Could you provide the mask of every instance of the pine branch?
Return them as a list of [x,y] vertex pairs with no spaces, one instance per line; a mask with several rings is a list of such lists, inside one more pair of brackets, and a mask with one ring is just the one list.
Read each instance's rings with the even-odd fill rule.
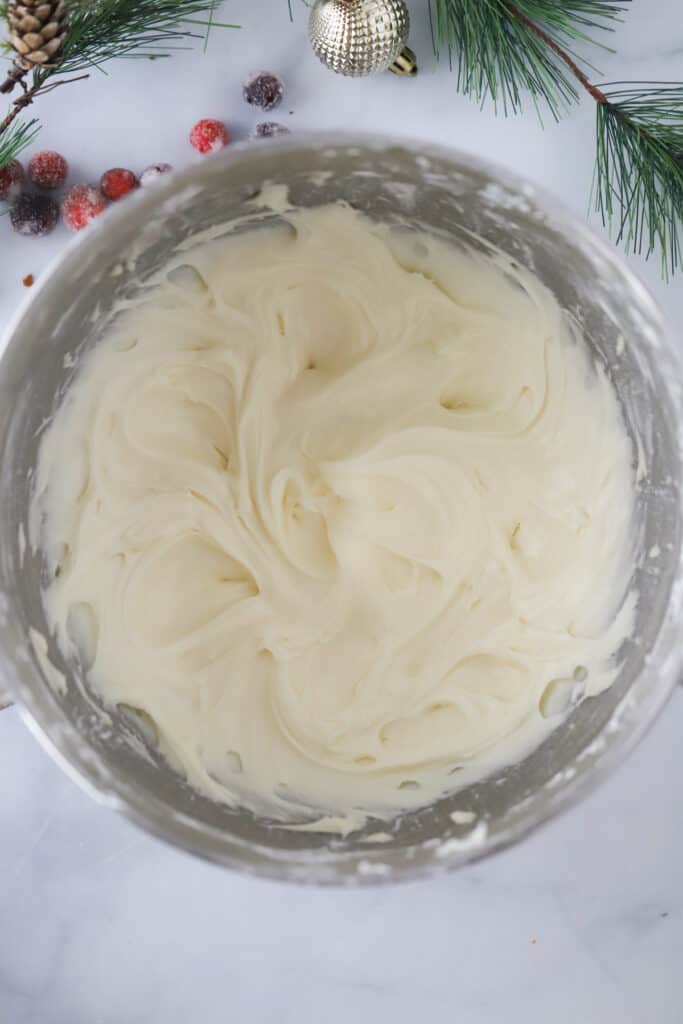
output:
[[[12,132],[21,113],[41,95],[62,85],[80,80],[94,69],[101,70],[105,63],[116,58],[150,58],[167,57],[183,43],[206,36],[212,27],[239,28],[214,19],[220,0],[67,0],[68,16],[68,29],[63,48],[56,63],[29,70],[16,66],[11,69],[0,91],[8,93],[20,87],[22,92],[12,103],[6,116],[0,123],[0,170],[8,161],[3,140],[7,132]],[[7,16],[7,6],[0,3],[0,16]],[[12,151],[17,143],[15,134]]]
[[178,45],[193,39],[202,38],[204,34],[194,31],[195,26],[206,29],[210,27],[239,28],[239,26],[216,21],[214,16],[220,0],[70,0],[68,22],[69,28],[59,69],[60,74],[72,74],[95,68],[114,58],[131,58],[168,57]]
[[575,54],[574,47],[583,44],[605,46],[594,39],[595,32],[612,30],[631,0],[515,0],[431,0],[436,53],[443,46],[458,53],[458,88],[483,103],[489,98],[506,113],[522,111],[524,92],[529,93],[537,111],[544,103],[556,121],[569,104],[578,101],[577,79],[584,88],[591,85],[581,67],[592,68],[591,63]]
[[683,84],[645,82],[627,84],[613,83],[602,87],[606,100],[597,107],[597,161],[594,193],[596,210],[601,214],[604,223],[616,228],[616,241],[647,257],[660,248],[665,278],[682,266],[681,228],[683,224]]
[[595,207],[618,241],[647,258],[659,248],[665,277],[683,265],[681,230],[683,225],[683,85],[667,83],[593,84],[581,66],[591,67],[573,52],[575,42],[589,42],[594,29],[607,29],[618,19],[630,0],[562,0],[433,0],[435,49],[441,44],[459,48],[458,86],[483,103],[489,95],[505,112],[522,110],[521,93],[528,90],[537,109],[543,100],[556,120],[563,106],[578,98],[578,85],[597,103],[597,157],[594,190]]
[[21,151],[29,145],[38,132],[37,121],[33,120],[27,122],[15,121],[9,123],[4,127],[7,117],[0,124],[0,170],[12,160],[16,158]]
[[[31,105],[36,97],[43,92],[49,91],[54,86],[48,87],[46,83],[48,71],[44,68],[34,70],[32,83],[30,87],[25,84],[25,74],[15,75],[13,81],[20,84],[22,88],[22,94],[11,103],[8,113],[0,123],[0,153],[3,139],[8,131],[13,131],[18,120],[25,108]],[[1,154],[0,157],[0,171],[7,161],[3,161]],[[40,128],[36,127],[33,133],[32,138],[36,135]],[[37,121],[33,119],[30,124],[37,125]],[[23,149],[28,142],[21,145],[18,149]],[[3,87],[0,91],[8,91]]]

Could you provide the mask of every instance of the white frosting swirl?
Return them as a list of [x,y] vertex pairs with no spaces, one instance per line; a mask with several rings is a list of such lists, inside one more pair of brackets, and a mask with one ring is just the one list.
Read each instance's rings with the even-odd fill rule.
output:
[[550,715],[578,696],[598,692],[614,678],[613,655],[631,625],[630,604],[621,605],[630,575],[631,449],[613,389],[547,290],[530,274],[503,261],[456,252],[432,238],[390,231],[341,206],[288,213],[288,225],[199,246],[139,305],[126,312],[85,364],[42,444],[35,511],[44,517],[40,541],[62,569],[44,596],[49,619],[64,650],[76,641],[93,684],[107,700],[141,709],[156,722],[162,744],[194,784],[219,799],[236,800],[291,820],[295,804],[342,816],[354,808],[381,814],[422,804],[497,761],[515,759],[546,734]]

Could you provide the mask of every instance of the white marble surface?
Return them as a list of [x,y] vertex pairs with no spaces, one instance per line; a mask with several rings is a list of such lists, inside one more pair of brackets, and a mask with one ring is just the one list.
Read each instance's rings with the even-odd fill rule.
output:
[[[683,694],[679,691],[636,754],[592,798],[515,849],[446,879],[375,891],[316,891],[242,879],[170,850],[91,802],[48,760],[11,709],[0,714],[0,1024],[166,1024],[242,1022],[308,1024],[387,1021],[435,1024],[680,1024],[683,1020],[683,891],[680,852],[683,845]],[[238,85],[248,71],[265,67],[281,72],[289,87],[280,117],[295,129],[334,128],[382,129],[450,143],[505,163],[551,189],[582,215],[586,209],[593,159],[593,110],[588,100],[563,123],[542,129],[532,114],[504,122],[457,95],[446,67],[433,68],[422,0],[414,0],[414,45],[424,66],[418,81],[338,79],[318,66],[306,47],[304,6],[294,0],[295,24],[289,25],[286,0],[232,0],[225,12],[244,26],[240,33],[214,33],[207,54],[182,54],[171,62],[125,64],[85,85],[56,92],[40,105],[46,124],[40,143],[64,150],[81,179],[95,178],[107,165],[142,166],[162,158],[181,165],[193,158],[185,139],[189,126],[201,116],[222,116],[242,138],[257,119],[241,101]],[[683,78],[683,28],[679,0],[638,0],[614,39],[620,55],[599,60],[608,78]],[[13,238],[4,219],[0,224],[0,325],[23,297],[22,276],[39,272],[67,240],[63,228],[47,241]],[[633,261],[676,324],[683,317],[683,278],[664,286],[657,265]]]

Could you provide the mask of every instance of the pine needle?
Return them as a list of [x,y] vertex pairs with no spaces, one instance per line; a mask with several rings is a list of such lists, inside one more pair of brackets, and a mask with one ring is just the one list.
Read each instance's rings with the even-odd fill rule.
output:
[[[241,26],[216,21],[215,14],[221,0],[68,0],[68,32],[56,66],[43,66],[29,72],[20,69],[11,71],[5,84],[9,93],[20,84],[22,90],[10,106],[8,114],[0,123],[0,169],[30,142],[35,132],[34,123],[17,127],[20,114],[40,96],[62,85],[79,80],[92,70],[102,70],[104,64],[115,58],[150,58],[167,57],[189,40],[205,38],[213,28],[237,28]],[[8,11],[7,4],[0,0],[0,19],[7,19]]]
[[597,106],[597,159],[594,195],[596,209],[613,232],[616,241],[647,257],[657,250],[661,251],[663,273],[666,277],[682,266],[681,229],[683,222],[683,85],[653,82],[629,83],[614,83],[601,87],[608,101]]
[[12,159],[16,159],[20,152],[30,144],[38,133],[39,129],[37,120],[33,119],[29,121],[14,121],[8,129],[0,134],[0,169],[6,166]]
[[[168,57],[178,44],[194,38],[203,38],[212,27],[240,27],[217,22],[214,16],[220,0],[71,0],[69,7],[69,28],[58,70],[60,75],[69,75],[100,66],[113,58],[132,58]],[[194,26],[204,27],[205,32],[194,31]],[[205,15],[207,20],[198,20],[198,15]]]
[[597,103],[597,156],[593,195],[595,206],[619,243],[647,257],[659,249],[665,278],[683,265],[683,84],[649,82],[595,86],[587,77],[588,60],[578,56],[574,48],[593,42],[597,30],[611,30],[631,0],[433,0],[433,33],[437,55],[441,45],[459,54],[458,88],[483,103],[489,98],[505,113],[521,111],[523,93],[528,93],[539,114],[544,105],[556,120],[583,88]]
[[593,66],[575,53],[574,46],[581,44],[603,45],[594,39],[595,32],[612,30],[631,0],[516,0],[515,4],[507,0],[429,0],[433,5],[433,19],[436,54],[442,46],[458,54],[458,88],[482,104],[489,98],[506,114],[520,112],[523,107],[523,94],[528,93],[538,113],[544,105],[556,121],[579,94],[574,73],[553,47],[560,48],[588,69]]

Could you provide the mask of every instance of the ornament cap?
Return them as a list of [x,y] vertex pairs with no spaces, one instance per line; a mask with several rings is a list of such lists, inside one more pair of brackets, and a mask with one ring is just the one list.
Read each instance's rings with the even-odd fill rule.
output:
[[401,51],[395,60],[390,66],[389,70],[395,74],[402,76],[413,77],[418,73],[418,67],[416,55],[411,48],[405,46]]

